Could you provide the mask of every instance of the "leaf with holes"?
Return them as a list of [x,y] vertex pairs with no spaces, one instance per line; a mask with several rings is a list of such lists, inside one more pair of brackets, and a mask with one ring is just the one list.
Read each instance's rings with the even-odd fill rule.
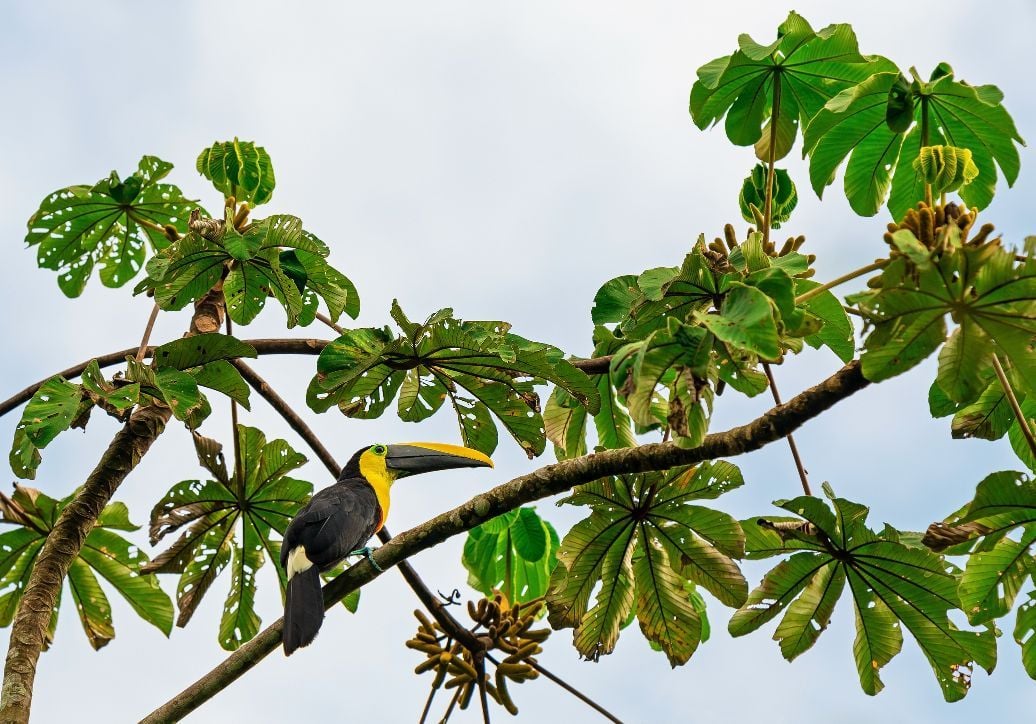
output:
[[731,619],[728,628],[734,637],[748,634],[783,612],[774,636],[785,658],[791,660],[810,649],[828,625],[835,606],[847,584],[854,600],[857,633],[854,655],[863,691],[872,695],[884,688],[878,673],[902,648],[902,628],[910,632],[929,661],[947,702],[964,698],[970,686],[971,672],[975,664],[992,671],[996,657],[994,630],[962,631],[951,622],[950,613],[959,609],[956,574],[939,555],[902,543],[897,532],[887,526],[880,534],[866,527],[867,507],[834,496],[828,485],[824,487],[832,506],[808,495],[775,504],[801,518],[797,521],[759,519],[758,526],[764,529],[749,536],[749,558],[792,554],[769,572]]
[[456,412],[464,444],[491,454],[498,440],[490,415],[496,418],[531,457],[542,453],[546,439],[535,386],[550,381],[562,388],[594,413],[600,400],[594,382],[564,359],[561,351],[549,345],[529,341],[509,332],[509,325],[501,322],[466,322],[453,318],[451,310],[441,310],[419,325],[409,321],[395,302],[391,314],[404,333],[396,337],[389,328],[349,330],[322,350],[317,365],[317,373],[309,385],[307,400],[311,408],[321,413],[334,405],[348,416],[364,418],[379,417],[400,390],[399,410],[401,419],[415,421],[429,417],[448,399]]
[[78,415],[82,401],[81,387],[57,376],[44,383],[34,394],[26,406],[15,432],[9,459],[13,471],[21,478],[34,479],[36,470],[42,459],[39,451],[72,425]]
[[26,244],[38,247],[37,258],[39,267],[58,271],[58,286],[70,298],[81,294],[95,266],[99,265],[99,275],[104,286],[120,287],[134,277],[144,265],[149,244],[155,251],[169,246],[165,226],[179,234],[185,233],[189,212],[197,205],[184,197],[176,186],[159,182],[172,170],[172,165],[152,156],[144,156],[133,174],[123,182],[115,171],[93,186],[77,185],[56,191],[48,196],[29,220]]
[[[140,617],[169,635],[172,625],[172,603],[153,576],[141,574],[148,559],[138,548],[115,531],[132,531],[139,528],[130,522],[125,504],[115,502],[104,509],[71,565],[68,576],[68,587],[88,640],[94,649],[102,648],[115,637],[110,603],[98,576],[120,594]],[[0,587],[4,592],[0,597],[0,627],[11,623],[37,557],[49,532],[53,529],[59,515],[73,500],[75,493],[61,500],[54,499],[34,488],[16,485],[12,497],[0,493],[0,511],[2,522],[16,527],[0,534]],[[58,612],[56,608],[51,625],[51,637]]]
[[[696,501],[716,497],[744,483],[739,470],[729,462],[715,461],[692,468],[676,468],[664,473],[648,473],[604,478],[575,488],[572,495],[558,504],[587,505],[591,515],[575,525],[564,538],[547,595],[549,621],[554,628],[573,627],[576,648],[584,658],[595,659],[614,650],[620,627],[633,610],[635,600],[643,634],[665,651],[673,667],[687,662],[702,638],[702,621],[684,589],[687,581],[702,586],[726,605],[739,606],[747,596],[747,585],[734,559],[744,555],[744,535],[737,521],[725,513],[698,505]],[[591,594],[599,588],[595,605],[590,607]]]
[[[288,477],[288,473],[305,463],[305,457],[295,451],[283,440],[267,441],[263,432],[240,424],[237,429],[241,461],[240,469],[228,472],[220,443],[195,433],[195,445],[199,461],[215,479],[182,481],[170,489],[151,512],[150,538],[153,545],[169,534],[181,530],[181,535],[146,567],[148,572],[180,574],[177,592],[178,626],[186,626],[201,600],[220,573],[229,566],[232,572],[230,587],[219,629],[220,645],[227,650],[234,650],[257,633],[261,621],[254,610],[256,574],[268,557],[277,561],[280,544],[271,537],[272,531],[282,536],[288,524],[312,493],[312,484]],[[278,570],[282,592],[286,583]]]

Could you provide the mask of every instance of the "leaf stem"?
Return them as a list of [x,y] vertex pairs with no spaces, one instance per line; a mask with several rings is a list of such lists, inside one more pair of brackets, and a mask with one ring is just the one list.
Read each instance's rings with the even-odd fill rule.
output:
[[795,304],[799,305],[823,293],[823,292],[864,275],[881,269],[888,264],[889,259],[880,259],[870,264],[845,274],[837,278],[810,290],[795,298]]
[[448,706],[443,716],[439,721],[439,724],[446,724],[448,721],[459,699],[463,687],[458,687]]
[[993,353],[992,359],[995,372],[1017,420],[1022,433],[1034,457],[1036,457],[1036,438],[1021,407],[997,354]]
[[772,220],[773,187],[775,180],[776,145],[781,99],[781,75],[778,69],[774,76],[773,99],[770,120],[770,131],[767,166],[767,174],[764,204],[763,246],[768,249]]
[[[921,139],[920,143],[922,148],[929,146],[929,103],[927,95],[921,95]],[[925,197],[925,202],[929,208],[933,208],[933,195],[931,183],[926,182],[924,187]]]
[[[786,438],[794,461],[803,490],[807,496],[812,496],[807,474],[792,434],[789,433]],[[770,365],[763,361],[762,365],[769,383],[773,399],[776,405],[781,405],[782,403]]]
[[438,687],[432,686],[430,690],[419,719],[419,724],[424,724],[434,699],[438,691]]
[[159,311],[159,305],[155,303],[152,309],[141,340],[140,344],[136,353],[135,358],[138,362],[143,359],[148,348],[148,343],[158,316]]
[[335,331],[340,335],[344,334],[345,330],[340,326],[334,322],[327,316],[320,312],[316,312],[315,317],[316,319]]
[[[231,398],[230,405],[233,446],[235,466],[235,478],[240,488],[240,492],[243,496],[245,487],[243,466],[238,429],[238,414],[237,403],[235,399]],[[232,322],[228,312],[225,322],[228,336],[232,336]]]

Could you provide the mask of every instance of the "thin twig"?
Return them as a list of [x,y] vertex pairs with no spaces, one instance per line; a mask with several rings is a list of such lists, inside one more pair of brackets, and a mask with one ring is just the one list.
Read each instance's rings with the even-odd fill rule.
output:
[[156,302],[153,306],[141,340],[140,344],[136,353],[135,358],[138,362],[143,359],[148,348],[148,343],[160,310],[159,306]]
[[774,77],[773,90],[773,97],[771,109],[767,172],[764,202],[763,248],[768,248],[772,223],[772,213],[773,191],[775,176],[776,145],[781,99],[781,76],[778,72]]
[[430,690],[419,719],[419,724],[424,724],[427,718],[432,703],[438,691],[438,687],[432,686]]
[[[848,397],[871,384],[863,375],[859,361],[853,361],[828,378],[745,425],[722,432],[709,434],[697,448],[685,449],[673,443],[657,443],[604,451],[545,466],[477,495],[457,508],[445,512],[397,536],[374,552],[373,557],[380,569],[385,570],[456,535],[520,506],[569,490],[574,486],[617,474],[663,470],[718,458],[731,457],[756,450],[787,435]],[[148,724],[181,720],[243,675],[279,647],[282,639],[283,619],[278,619],[208,672],[143,719]],[[336,576],[323,590],[325,608],[331,608],[346,595],[382,575],[369,562],[361,561]]]
[[485,667],[485,660],[487,655],[483,652],[482,656],[478,658],[476,669],[478,676],[478,682],[477,682],[483,718],[483,724],[491,724],[490,718],[487,691]]
[[801,304],[823,293],[823,292],[871,272],[879,270],[888,264],[888,259],[881,259],[873,263],[857,269],[819,286],[809,290],[798,296],[794,300],[796,305]]
[[447,708],[442,718],[440,719],[439,724],[446,724],[454,709],[460,696],[463,687],[458,687]]
[[622,724],[621,720],[588,696],[584,694],[564,680],[551,672],[534,660],[526,658],[526,662],[530,664],[534,669],[595,710],[603,716],[616,724]]
[[995,352],[992,357],[995,372],[1018,422],[1021,431],[1034,457],[1036,457],[1036,438],[1021,407],[997,354]]
[[[806,471],[803,464],[796,444],[792,435],[789,433],[786,439],[790,448],[797,471],[804,491],[807,496],[812,495]],[[764,361],[763,368],[769,382],[769,386],[771,390],[772,396],[776,405],[781,405],[782,403],[770,365]]]

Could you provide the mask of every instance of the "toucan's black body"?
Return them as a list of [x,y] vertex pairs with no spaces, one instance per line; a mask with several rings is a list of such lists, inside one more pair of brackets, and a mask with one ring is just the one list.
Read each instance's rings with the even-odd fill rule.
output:
[[491,466],[492,462],[482,453],[457,446],[428,443],[413,443],[400,445],[377,445],[362,449],[352,456],[335,484],[317,493],[299,512],[286,529],[281,550],[281,564],[288,576],[283,635],[284,652],[289,656],[296,648],[310,644],[320,629],[324,615],[320,572],[328,570],[365,545],[372,535],[382,527],[387,510],[391,483],[397,477],[459,467]]

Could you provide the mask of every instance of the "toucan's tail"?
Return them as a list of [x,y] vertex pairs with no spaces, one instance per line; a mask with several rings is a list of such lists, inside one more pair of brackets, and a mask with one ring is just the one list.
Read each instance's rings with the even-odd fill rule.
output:
[[291,655],[297,648],[310,644],[316,636],[322,624],[324,616],[324,609],[319,570],[315,565],[296,573],[288,580],[283,631],[282,636],[285,655]]

